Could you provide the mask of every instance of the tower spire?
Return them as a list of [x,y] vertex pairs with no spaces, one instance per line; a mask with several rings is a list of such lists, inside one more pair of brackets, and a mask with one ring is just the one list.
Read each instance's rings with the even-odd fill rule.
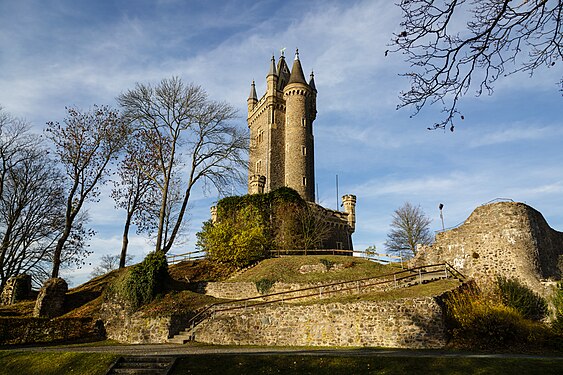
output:
[[309,85],[314,92],[317,92],[315,83],[314,78],[314,73],[315,72],[311,71],[309,83]]
[[255,87],[255,82],[253,79],[251,86],[250,94],[248,99],[255,100],[257,100],[257,95]]
[[277,76],[276,66],[275,62],[275,58],[272,54],[272,57],[270,67],[268,74],[269,77],[269,75],[273,75]]
[[304,75],[299,58],[299,53],[297,48],[294,61],[293,66],[291,70],[291,74],[289,79],[288,84],[293,83],[300,83],[307,84]]
[[258,101],[257,94],[256,95],[255,83],[253,79],[251,86],[251,88],[249,96],[247,100],[248,105],[248,109],[249,115],[256,105]]

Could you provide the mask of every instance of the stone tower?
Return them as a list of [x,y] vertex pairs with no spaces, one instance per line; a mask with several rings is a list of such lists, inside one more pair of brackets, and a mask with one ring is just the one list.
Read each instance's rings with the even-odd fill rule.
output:
[[249,194],[264,193],[285,186],[293,188],[307,201],[315,202],[315,187],[313,122],[316,117],[316,97],[317,93],[312,72],[309,82],[306,81],[301,64],[297,50],[291,72],[282,53],[277,64],[273,56],[266,79],[267,86],[265,94],[258,100],[254,81],[248,99],[248,125],[250,130],[249,187]]

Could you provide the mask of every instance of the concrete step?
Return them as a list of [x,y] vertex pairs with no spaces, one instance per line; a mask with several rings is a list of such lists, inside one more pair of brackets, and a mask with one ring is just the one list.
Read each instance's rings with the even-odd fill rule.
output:
[[182,332],[178,334],[173,336],[172,338],[168,339],[168,343],[183,344],[187,343],[187,342],[191,341],[192,333],[190,332]]
[[163,375],[168,374],[175,362],[175,357],[163,356],[140,356],[136,357],[121,357],[110,369],[107,373],[107,375],[114,374],[130,374]]

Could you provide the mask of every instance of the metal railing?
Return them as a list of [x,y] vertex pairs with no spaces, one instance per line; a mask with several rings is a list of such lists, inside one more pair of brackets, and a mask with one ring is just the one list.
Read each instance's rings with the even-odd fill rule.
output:
[[[446,262],[437,264],[416,267],[392,273],[377,276],[327,284],[299,289],[228,301],[215,303],[208,306],[199,312],[189,320],[186,329],[189,329],[190,339],[193,339],[193,331],[201,322],[217,313],[253,307],[314,297],[318,296],[319,299],[330,294],[353,291],[359,294],[364,290],[375,287],[382,287],[389,284],[393,289],[405,286],[409,286],[413,283],[420,284],[438,279],[453,277],[462,280],[466,277]],[[340,286],[342,288],[334,288]]]
[[168,264],[173,264],[178,263],[183,261],[192,260],[202,259],[205,258],[205,253],[202,251],[191,251],[193,252],[189,252],[181,254],[167,254],[167,260]]
[[284,250],[278,249],[272,249],[267,252],[272,256],[277,256],[302,255],[351,255],[355,252],[353,250],[339,249],[282,249]]

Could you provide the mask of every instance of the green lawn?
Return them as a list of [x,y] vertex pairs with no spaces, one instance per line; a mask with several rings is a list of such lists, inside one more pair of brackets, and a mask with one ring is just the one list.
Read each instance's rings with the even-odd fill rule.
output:
[[471,374],[505,374],[510,373],[516,375],[531,374],[546,375],[563,373],[563,360],[549,359],[533,359],[525,358],[511,359],[489,358],[447,358],[413,357],[318,356],[293,355],[197,355],[180,358],[171,374],[204,374],[209,375],[218,374],[222,375],[257,374],[318,374],[322,375],[347,374],[449,374],[458,374],[462,375]]
[[[290,283],[308,283],[327,282],[346,281],[370,277],[374,277],[399,271],[402,269],[395,267],[397,266],[385,265],[356,257],[332,255],[316,255],[312,256],[292,256],[267,259],[261,262],[257,265],[234,277],[227,280],[229,282],[255,282],[265,278],[274,281]],[[321,272],[299,273],[300,267],[306,265],[319,265],[324,263],[327,264],[342,265],[342,269]]]
[[114,354],[85,353],[67,352],[62,353],[56,352],[27,352],[9,351],[0,351],[0,375],[60,375],[64,374],[91,375],[105,375],[112,363],[119,357]]
[[[243,374],[318,374],[322,375],[347,374],[466,374],[505,374],[510,373],[516,375],[531,374],[546,375],[563,373],[563,360],[546,358],[539,359],[531,358],[482,358],[411,356],[371,356],[367,353],[356,355],[347,353],[341,356],[320,354],[316,355],[290,354],[199,354],[179,357],[172,374],[238,375]],[[83,353],[67,352],[27,352],[0,350],[0,375],[65,375],[69,374],[84,375],[103,375],[117,357],[116,354]]]

